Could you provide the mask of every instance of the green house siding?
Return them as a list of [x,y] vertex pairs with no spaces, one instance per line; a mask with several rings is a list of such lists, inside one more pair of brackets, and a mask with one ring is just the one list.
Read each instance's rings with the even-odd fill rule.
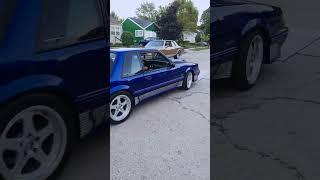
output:
[[135,37],[135,30],[144,30],[141,28],[133,22],[130,20],[128,19],[124,21],[122,25],[123,31],[124,32],[131,32],[135,38],[135,41],[138,42],[141,40],[143,40],[143,37]]
[[153,23],[153,24],[146,28],[146,30],[156,32],[159,30],[157,26]]
[[[144,39],[144,37],[135,37],[135,31],[138,30],[144,30],[144,29],[139,26],[134,22],[129,19],[126,19],[122,24],[123,32],[131,32],[133,35],[136,43],[140,42],[139,41]],[[146,28],[145,30],[150,31],[157,32],[158,32],[159,28],[153,23],[153,24]]]

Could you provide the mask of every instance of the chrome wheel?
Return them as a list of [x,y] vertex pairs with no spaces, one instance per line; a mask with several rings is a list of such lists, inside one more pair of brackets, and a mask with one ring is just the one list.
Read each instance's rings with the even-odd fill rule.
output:
[[131,110],[131,100],[128,96],[124,95],[117,95],[112,101],[110,105],[110,118],[114,121],[123,121],[129,114]]
[[256,35],[252,40],[249,47],[247,55],[246,66],[246,76],[249,84],[254,84],[256,81],[260,73],[261,65],[263,60],[264,52],[264,44],[263,39],[260,35]]
[[191,72],[188,72],[187,79],[187,88],[189,89],[191,87],[193,80],[193,76]]
[[3,179],[8,180],[14,179],[17,180],[25,180],[36,179],[43,180],[50,176],[58,166],[64,155],[67,143],[67,129],[64,121],[60,115],[52,108],[45,106],[33,106],[26,109],[16,115],[11,119],[2,132],[0,139],[0,175]]

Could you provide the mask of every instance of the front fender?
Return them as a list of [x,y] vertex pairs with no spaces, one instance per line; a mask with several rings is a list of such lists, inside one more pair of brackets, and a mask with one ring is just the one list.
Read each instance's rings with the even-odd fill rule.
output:
[[127,85],[117,85],[119,86],[115,86],[110,89],[110,93],[111,97],[114,93],[121,91],[126,91],[130,92],[129,88],[130,89],[131,88]]
[[249,21],[248,22],[243,28],[241,32],[241,36],[243,37],[244,36],[253,29],[260,27],[264,28],[268,30],[268,28],[265,28],[266,26],[262,20],[257,18],[253,19]]
[[6,101],[17,96],[26,92],[32,92],[33,90],[47,88],[57,87],[61,88],[63,85],[63,79],[59,77],[51,75],[30,75],[32,76],[27,76],[20,79],[15,79],[17,80],[12,81],[7,84],[0,86],[0,101],[1,103]]

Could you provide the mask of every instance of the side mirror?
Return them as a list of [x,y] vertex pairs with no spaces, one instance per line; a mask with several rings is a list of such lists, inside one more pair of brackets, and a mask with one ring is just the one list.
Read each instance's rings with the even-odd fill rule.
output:
[[168,67],[169,65],[169,68],[174,68],[175,67],[175,63],[171,62],[173,63],[169,63]]

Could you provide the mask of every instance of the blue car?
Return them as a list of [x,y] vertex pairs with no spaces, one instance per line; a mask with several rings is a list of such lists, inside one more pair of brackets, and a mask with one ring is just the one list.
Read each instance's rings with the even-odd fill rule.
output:
[[197,64],[193,63],[189,63],[184,60],[178,59],[170,59],[157,50],[144,48],[137,48],[135,49],[132,48],[128,49],[114,49],[110,51],[110,96],[111,94],[110,103],[110,123],[117,124],[124,122],[129,116],[134,106],[144,100],[169,90],[178,87],[187,90],[191,87],[193,82],[197,80],[200,72]]
[[242,89],[247,89],[253,86],[256,82],[259,76],[262,63],[263,64],[269,64],[273,62],[281,56],[281,48],[288,35],[288,29],[285,24],[282,10],[277,7],[241,0],[213,0],[211,3],[211,45],[211,59],[213,66],[211,71],[214,75],[214,79],[229,78],[233,80],[235,87]]
[[0,0],[0,137],[0,180],[43,180],[55,177],[61,169],[71,148],[77,140],[92,132],[95,128],[108,123],[108,119],[105,116],[107,108],[107,56],[108,48],[106,35],[107,11],[107,0]]

